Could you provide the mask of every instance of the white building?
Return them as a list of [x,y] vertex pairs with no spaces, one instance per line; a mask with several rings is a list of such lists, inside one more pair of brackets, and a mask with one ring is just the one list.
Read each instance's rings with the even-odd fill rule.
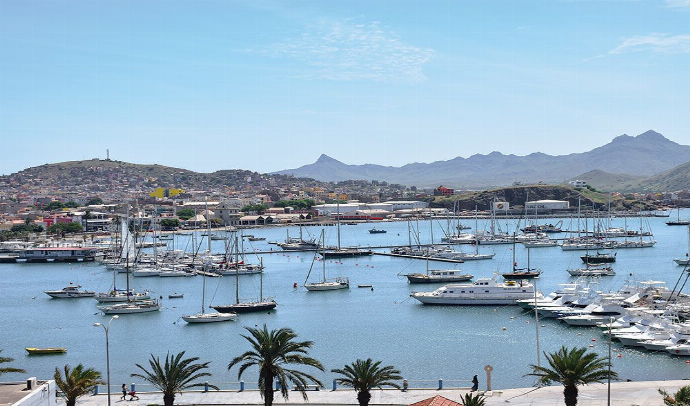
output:
[[569,209],[569,202],[565,201],[549,200],[541,200],[537,201],[531,201],[526,203],[525,206],[526,210],[564,210]]
[[568,182],[569,185],[575,188],[581,188],[586,187],[587,183],[586,181],[578,180],[574,180]]
[[43,381],[37,381],[36,378],[29,378],[26,382],[16,383],[0,383],[0,404],[5,404],[15,406],[57,406],[56,387],[55,380]]
[[360,203],[349,203],[345,204],[328,204],[316,205],[311,208],[316,210],[319,216],[330,215],[334,213],[349,214],[355,214],[360,207]]
[[396,211],[401,210],[413,210],[424,209],[428,207],[428,203],[423,201],[388,201],[383,203],[392,205],[392,210]]

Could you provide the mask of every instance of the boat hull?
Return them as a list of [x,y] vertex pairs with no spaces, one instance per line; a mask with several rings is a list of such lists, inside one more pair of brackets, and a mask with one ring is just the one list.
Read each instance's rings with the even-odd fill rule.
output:
[[31,355],[43,355],[58,354],[62,354],[66,353],[67,349],[63,347],[36,348],[32,347],[25,348],[25,350]]
[[233,321],[237,319],[237,313],[205,313],[203,314],[199,314],[187,316],[182,316],[182,319],[188,323],[193,324],[208,323],[228,321]]
[[220,306],[210,306],[214,309],[220,313],[247,313],[263,311],[269,311],[276,308],[277,304],[275,301],[264,301],[262,302],[255,302],[243,303]]
[[323,283],[304,284],[305,288],[309,291],[327,291],[336,290],[349,289],[349,284],[336,282],[327,282]]

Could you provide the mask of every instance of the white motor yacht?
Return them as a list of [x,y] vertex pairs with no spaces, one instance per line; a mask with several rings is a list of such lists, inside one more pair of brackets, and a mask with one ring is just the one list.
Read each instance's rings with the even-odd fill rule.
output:
[[[533,285],[526,281],[507,281],[503,283],[498,282],[497,278],[499,274],[495,272],[492,278],[481,278],[472,283],[464,284],[449,284],[431,292],[414,292],[410,296],[425,304],[450,305],[515,305],[517,300],[530,298],[535,296],[535,290]],[[536,297],[543,297],[539,292]]]
[[60,290],[53,290],[45,291],[45,293],[53,298],[76,298],[91,297],[95,296],[95,291],[79,290],[82,285],[74,285],[71,283],[65,287]]

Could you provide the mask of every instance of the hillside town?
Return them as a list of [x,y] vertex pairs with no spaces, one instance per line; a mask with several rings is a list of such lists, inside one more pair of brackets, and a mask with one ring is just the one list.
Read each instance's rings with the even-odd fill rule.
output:
[[[469,192],[442,186],[423,190],[383,181],[361,181],[323,182],[284,175],[265,175],[243,171],[227,171],[223,180],[219,174],[204,174],[164,167],[148,167],[105,160],[91,160],[65,169],[64,164],[45,165],[0,178],[0,227],[5,239],[18,236],[14,232],[33,230],[65,230],[61,224],[75,223],[81,225],[71,231],[104,231],[116,216],[124,214],[126,201],[142,217],[158,217],[164,229],[204,227],[209,220],[214,226],[259,226],[303,223],[315,221],[331,221],[338,212],[340,220],[365,221],[395,218],[440,216],[459,209],[455,205],[457,198]],[[677,205],[686,207],[690,202],[690,190],[664,193],[630,194],[611,193],[614,198],[645,202],[652,208]],[[469,208],[487,210],[490,203],[477,198],[465,204],[466,215]],[[567,190],[589,190],[585,181],[570,181]],[[507,203],[514,208],[522,208],[523,202],[513,199]],[[570,212],[574,209],[576,198],[572,194],[563,200],[570,200]],[[514,188],[530,187],[516,182]],[[541,198],[555,199],[548,193]],[[500,200],[511,200],[510,196],[504,196]]]

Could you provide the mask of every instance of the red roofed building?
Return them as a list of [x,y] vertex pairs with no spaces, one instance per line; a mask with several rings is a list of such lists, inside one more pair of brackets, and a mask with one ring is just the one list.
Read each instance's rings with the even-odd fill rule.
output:
[[454,189],[441,186],[437,187],[439,188],[434,189],[434,196],[446,196],[453,195],[454,193]]
[[463,404],[459,403],[438,395],[415,403],[408,406],[463,406]]

